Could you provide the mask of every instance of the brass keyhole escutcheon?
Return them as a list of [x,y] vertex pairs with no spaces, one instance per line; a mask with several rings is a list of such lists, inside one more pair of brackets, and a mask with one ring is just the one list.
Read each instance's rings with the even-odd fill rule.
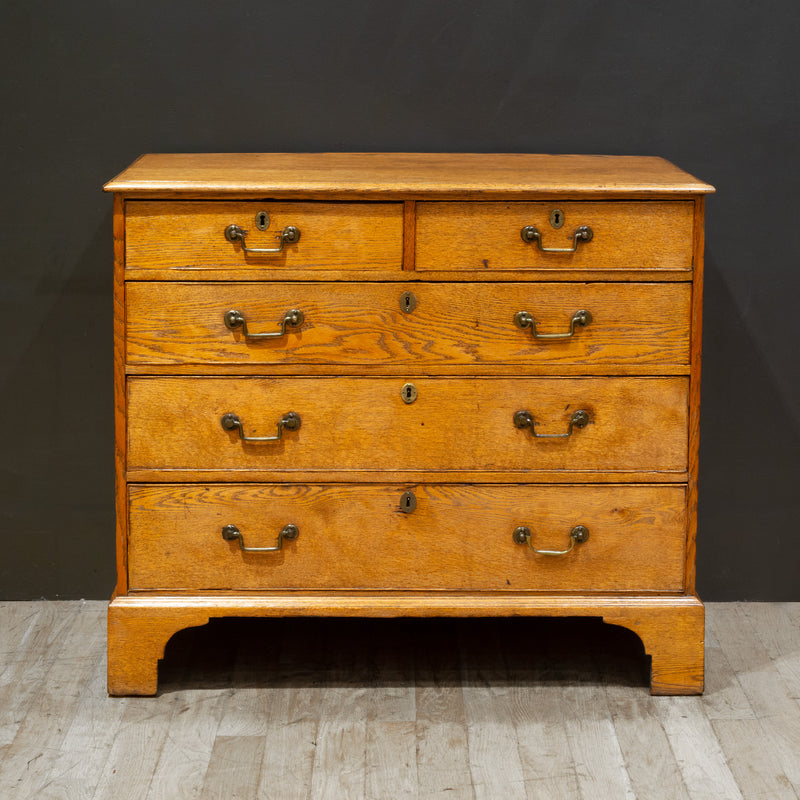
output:
[[400,504],[400,511],[407,514],[411,513],[417,508],[417,500],[413,491],[407,491],[401,495]]
[[405,291],[400,298],[400,309],[405,313],[412,313],[415,309],[417,304],[417,300],[414,294],[409,291]]
[[418,393],[417,388],[413,383],[405,383],[401,389],[401,397],[404,403],[409,404],[413,403],[417,398]]
[[557,208],[551,211],[549,219],[551,226],[555,229],[560,229],[564,225],[565,217],[563,211]]
[[257,213],[255,217],[255,224],[258,230],[264,231],[268,229],[270,222],[270,218],[267,212],[262,210]]

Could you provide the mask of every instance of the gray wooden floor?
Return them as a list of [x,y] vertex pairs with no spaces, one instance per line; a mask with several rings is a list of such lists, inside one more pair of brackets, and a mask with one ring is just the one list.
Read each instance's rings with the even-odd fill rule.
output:
[[222,620],[176,635],[168,646],[156,698],[109,699],[105,692],[105,603],[96,602],[0,603],[0,798],[116,798],[226,798],[333,798],[425,798],[512,800],[516,798],[652,798],[661,799],[800,798],[800,604],[712,604],[708,605],[706,695],[698,698],[652,698],[647,691],[647,668],[640,641],[629,632],[590,620],[509,619],[489,620]]

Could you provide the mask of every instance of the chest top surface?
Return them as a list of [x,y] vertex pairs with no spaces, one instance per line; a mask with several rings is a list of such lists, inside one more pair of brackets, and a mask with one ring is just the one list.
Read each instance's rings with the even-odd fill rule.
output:
[[105,186],[105,191],[151,195],[188,194],[192,195],[247,194],[267,194],[278,197],[304,196],[353,197],[369,194],[395,198],[422,197],[532,198],[558,194],[611,197],[620,196],[659,197],[711,193],[715,189],[660,157],[515,154],[359,153],[225,153],[221,154],[145,154]]

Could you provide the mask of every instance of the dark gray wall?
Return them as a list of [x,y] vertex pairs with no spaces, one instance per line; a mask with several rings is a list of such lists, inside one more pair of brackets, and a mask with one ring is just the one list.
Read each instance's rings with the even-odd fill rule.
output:
[[705,599],[800,599],[799,360],[797,356],[800,240],[798,233],[798,5],[795,0],[756,2],[546,2],[413,1],[175,2],[86,0],[76,3],[11,0],[2,7],[2,185],[0,213],[2,300],[0,352],[2,473],[0,484],[0,598],[104,598],[113,586],[111,271],[111,199],[99,187],[142,152],[375,150],[659,154],[719,188],[708,204],[698,583]]

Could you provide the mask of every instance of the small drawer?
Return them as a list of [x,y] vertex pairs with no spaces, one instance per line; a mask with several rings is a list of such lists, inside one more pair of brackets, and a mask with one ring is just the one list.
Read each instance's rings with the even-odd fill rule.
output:
[[129,283],[126,289],[127,360],[131,364],[373,365],[397,372],[420,366],[511,365],[518,369],[541,365],[574,366],[688,365],[691,288],[690,283],[502,283],[491,287],[478,283],[449,283],[395,284],[350,282],[328,283],[182,283],[142,281]]
[[477,271],[529,270],[546,271],[665,270],[691,271],[692,267],[693,202],[668,201],[622,202],[554,202],[528,203],[447,203],[422,202],[417,204],[416,271]]
[[[125,207],[125,263],[128,270],[169,270],[198,272],[223,269],[245,272],[259,270],[285,270],[291,278],[295,270],[331,270],[398,271],[402,268],[403,232],[403,208],[401,203],[330,203],[296,202],[127,201]],[[244,233],[244,239],[232,230],[231,225]]]
[[[685,521],[684,486],[537,486],[435,485],[407,486],[363,485],[226,484],[184,485],[130,485],[129,573],[131,590],[353,589],[581,592],[681,592],[684,586]],[[414,494],[415,510],[403,514],[404,492]],[[537,553],[533,550],[569,551],[558,555]],[[256,552],[241,548],[280,548]]]
[[[543,470],[569,472],[685,472],[687,465],[687,378],[442,378],[409,376],[394,378],[269,378],[135,377],[128,380],[128,466],[133,480],[136,470],[165,470],[164,479],[175,469],[214,472],[214,480],[236,480],[237,470],[255,471],[278,478],[300,472],[334,472],[345,481],[350,472],[367,471],[374,476],[385,470],[511,471],[529,476]],[[279,439],[255,440],[251,437],[275,437]]]

